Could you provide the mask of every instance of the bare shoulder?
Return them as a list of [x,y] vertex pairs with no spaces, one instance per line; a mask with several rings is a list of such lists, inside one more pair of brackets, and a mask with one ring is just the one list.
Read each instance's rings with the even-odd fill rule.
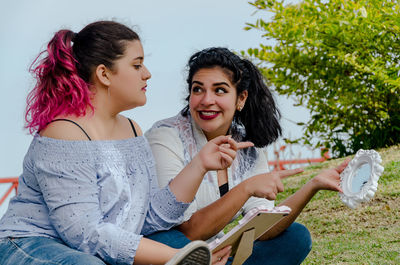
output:
[[[66,119],[59,119],[49,123],[47,127],[42,130],[39,134],[42,136],[56,139],[65,140],[88,140],[88,138],[83,130],[85,130],[81,124],[79,118],[68,118]],[[82,129],[79,127],[81,125]]]

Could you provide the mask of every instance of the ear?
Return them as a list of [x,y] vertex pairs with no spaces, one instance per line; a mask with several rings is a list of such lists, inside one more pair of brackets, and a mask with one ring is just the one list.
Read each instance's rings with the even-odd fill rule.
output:
[[237,100],[237,101],[236,105],[239,111],[239,109],[241,110],[244,106],[248,96],[248,92],[249,91],[245,90],[241,92],[238,97]]
[[106,86],[110,86],[111,85],[110,76],[110,72],[108,68],[105,65],[101,64],[97,66],[95,70],[95,74],[98,81],[102,84]]

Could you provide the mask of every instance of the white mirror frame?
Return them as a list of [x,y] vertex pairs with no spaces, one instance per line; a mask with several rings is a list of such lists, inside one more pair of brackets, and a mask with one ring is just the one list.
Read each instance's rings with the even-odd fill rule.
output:
[[[339,193],[341,200],[349,207],[353,209],[357,208],[360,203],[369,201],[374,195],[377,189],[378,185],[378,180],[385,167],[381,166],[382,160],[378,152],[371,150],[367,150],[359,149],[355,156],[344,170],[340,175],[341,181],[340,183],[343,193]],[[361,188],[359,192],[353,192],[351,184],[355,175],[360,167],[367,163],[370,165],[371,172],[368,181]]]

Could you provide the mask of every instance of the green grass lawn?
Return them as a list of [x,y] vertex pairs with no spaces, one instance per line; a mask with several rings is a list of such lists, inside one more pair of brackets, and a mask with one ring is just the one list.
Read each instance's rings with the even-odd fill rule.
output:
[[[373,199],[354,210],[344,205],[336,192],[320,191],[309,203],[296,221],[306,225],[312,234],[313,248],[303,264],[400,264],[400,146],[395,146],[387,149],[378,150],[383,160],[384,171],[379,181],[378,189]],[[342,158],[325,162],[307,167],[304,173],[284,180],[285,191],[278,196],[277,204],[294,192],[322,169],[329,168],[339,164],[346,158]]]
[[[377,192],[371,201],[360,206],[354,210],[343,204],[336,192],[326,191],[321,191],[310,201],[296,221],[307,226],[312,236],[313,246],[310,254],[302,264],[400,264],[400,146],[394,146],[387,149],[378,150],[383,160],[382,164],[385,169],[380,178]],[[312,165],[306,168],[303,174],[284,179],[285,191],[279,194],[276,201],[276,205],[292,194],[321,170],[339,165],[346,158],[341,158]],[[236,225],[237,221],[224,228],[225,233]]]

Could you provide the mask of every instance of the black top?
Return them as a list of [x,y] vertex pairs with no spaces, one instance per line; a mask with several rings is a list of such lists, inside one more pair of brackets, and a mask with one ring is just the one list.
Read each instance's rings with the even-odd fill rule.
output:
[[220,197],[221,197],[226,194],[229,190],[229,188],[228,183],[226,183],[224,184],[220,186],[219,185]]

